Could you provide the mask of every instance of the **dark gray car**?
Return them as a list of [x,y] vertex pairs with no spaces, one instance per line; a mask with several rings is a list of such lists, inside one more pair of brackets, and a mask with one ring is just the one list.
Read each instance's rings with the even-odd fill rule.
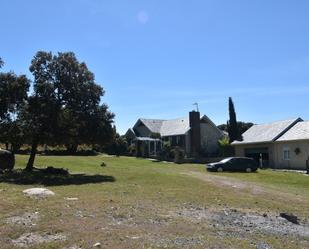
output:
[[254,159],[245,157],[230,157],[222,160],[218,162],[212,163],[210,163],[206,165],[206,169],[209,171],[214,171],[218,172],[227,171],[239,171],[250,172],[254,172],[258,169],[258,165],[256,161]]

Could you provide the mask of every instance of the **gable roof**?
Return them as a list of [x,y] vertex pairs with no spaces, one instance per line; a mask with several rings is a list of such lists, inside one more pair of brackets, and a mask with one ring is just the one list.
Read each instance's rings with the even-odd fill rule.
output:
[[142,118],[138,120],[134,127],[134,128],[140,123],[138,122],[142,122],[152,133],[160,133],[160,132],[162,125],[162,123],[166,120],[154,119],[148,119]]
[[299,122],[297,123],[277,140],[278,141],[283,141],[302,140],[309,140],[309,121],[302,121],[304,122]]
[[189,131],[190,130],[189,119],[190,118],[177,118],[179,119],[167,120],[163,121],[162,126],[160,132],[161,136],[163,136],[182,135]]
[[124,136],[128,138],[135,138],[136,136],[136,135],[133,129],[131,128],[129,128],[125,134]]
[[235,141],[231,144],[234,145],[243,144],[260,143],[271,142],[275,141],[280,137],[298,122],[303,120],[300,118],[294,118],[296,119],[292,119],[280,121],[269,123],[264,124],[254,125],[250,128],[244,133],[242,134],[243,140],[244,141]]
[[227,135],[224,133],[227,133],[223,131],[216,126],[214,122],[213,124],[213,122],[207,115],[203,115],[201,118],[201,121],[205,121],[213,127],[218,133],[219,134],[222,136]]
[[[185,117],[187,118],[180,118],[168,120],[158,119],[148,119],[142,118],[138,119],[138,120],[134,126],[133,130],[134,129],[138,127],[140,123],[144,124],[149,130],[150,132],[155,133],[159,133],[162,137],[167,136],[185,135],[190,129],[190,126],[189,117]],[[208,122],[211,126],[215,127],[220,134],[223,135],[223,132],[219,129],[217,127],[206,115],[203,115],[200,120],[202,121],[203,120]]]

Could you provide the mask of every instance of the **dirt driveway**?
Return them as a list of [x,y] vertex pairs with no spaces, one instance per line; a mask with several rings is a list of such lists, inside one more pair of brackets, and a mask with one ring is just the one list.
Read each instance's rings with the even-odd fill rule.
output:
[[217,175],[217,173],[206,173],[191,171],[183,172],[182,174],[210,183],[217,186],[217,187],[224,188],[234,189],[236,191],[241,191],[245,193],[249,193],[255,195],[270,195],[280,199],[288,199],[302,202],[303,200],[302,198],[296,195],[282,191],[272,188],[263,186],[256,183],[254,183],[233,178],[220,175]]

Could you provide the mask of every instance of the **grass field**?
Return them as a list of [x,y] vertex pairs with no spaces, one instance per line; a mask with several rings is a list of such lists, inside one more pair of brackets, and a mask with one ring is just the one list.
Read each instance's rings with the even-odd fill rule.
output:
[[[309,177],[303,174],[290,172],[280,172],[269,170],[260,170],[256,173],[207,173],[202,165],[186,164],[180,165],[126,157],[109,157],[103,156],[38,156],[34,164],[39,167],[50,166],[68,168],[71,174],[68,178],[53,176],[31,175],[22,180],[14,177],[0,177],[0,249],[18,248],[23,245],[29,248],[92,248],[93,244],[100,242],[103,248],[256,248],[260,249],[273,248],[309,248]],[[55,192],[55,196],[42,199],[27,198],[22,192],[25,188],[38,187],[46,187]],[[295,225],[277,216],[282,212],[293,213],[299,217],[300,225]],[[28,156],[17,156],[16,168],[24,168]],[[106,167],[100,167],[102,162],[106,163]]]

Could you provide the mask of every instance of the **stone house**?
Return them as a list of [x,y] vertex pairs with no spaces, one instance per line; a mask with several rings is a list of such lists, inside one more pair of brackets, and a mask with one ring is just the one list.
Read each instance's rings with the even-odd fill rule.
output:
[[158,119],[146,119],[142,118],[138,119],[134,126],[126,132],[125,137],[131,143],[138,143],[143,145],[148,155],[158,155],[162,148],[163,142],[169,142],[171,146],[180,146],[188,157],[197,155],[201,152],[208,154],[212,154],[218,152],[218,140],[224,136],[223,132],[204,114],[201,118],[199,112],[193,111],[190,112],[188,117],[168,120]]
[[254,125],[243,134],[243,141],[235,141],[231,144],[235,147],[236,156],[244,156],[253,158],[260,163],[262,159],[263,166],[268,166],[274,168],[297,169],[306,169],[309,158],[309,121],[304,121],[300,118],[296,118],[294,119],[286,120],[265,124]]

